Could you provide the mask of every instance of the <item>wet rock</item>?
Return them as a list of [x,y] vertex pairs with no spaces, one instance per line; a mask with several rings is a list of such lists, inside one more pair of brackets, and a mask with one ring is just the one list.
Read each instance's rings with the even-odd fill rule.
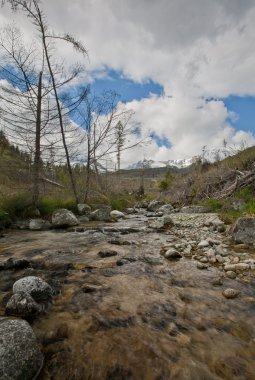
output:
[[134,325],[135,323],[135,319],[133,316],[125,317],[113,318],[109,318],[102,316],[94,316],[94,319],[99,329],[103,329],[122,328],[127,328]]
[[117,267],[118,266],[122,266],[127,264],[136,262],[137,260],[136,258],[130,257],[125,257],[121,259],[116,262]]
[[79,222],[81,223],[85,223],[89,222],[89,216],[83,215],[82,215],[78,217]]
[[164,264],[164,262],[160,255],[156,256],[148,254],[147,253],[144,257],[144,261],[147,263],[151,264],[152,265],[160,265]]
[[23,292],[30,294],[36,301],[38,301],[50,299],[53,295],[54,294],[53,290],[50,285],[40,278],[38,277],[33,276],[30,276],[22,278],[14,283],[13,288],[13,294]]
[[98,254],[101,258],[105,258],[114,256],[118,255],[118,252],[113,250],[102,250],[98,252]]
[[57,228],[63,227],[74,226],[79,224],[79,222],[75,215],[69,210],[65,209],[59,209],[55,211],[54,212],[52,216],[52,225]]
[[111,211],[111,207],[109,206],[105,206],[100,208],[99,208],[92,212],[91,211],[90,218],[91,220],[100,221],[110,221],[111,219],[110,213]]
[[208,267],[208,265],[204,263],[198,262],[197,264],[197,268],[201,270],[207,269]]
[[168,259],[177,259],[182,257],[182,256],[175,248],[171,248],[169,249],[164,253],[164,257]]
[[137,243],[134,241],[124,240],[116,239],[112,239],[107,242],[110,244],[122,246],[120,245],[134,245]]
[[248,270],[250,266],[248,265],[250,264],[244,263],[238,263],[236,264],[228,264],[224,266],[224,270],[227,271],[244,271]]
[[106,379],[109,380],[133,380],[134,378],[134,377],[131,370],[123,368],[123,367],[117,365],[111,369],[107,372]]
[[9,259],[0,265],[0,270],[19,269],[23,269],[27,268],[31,266],[31,262],[25,259],[21,259],[9,258]]
[[91,212],[91,207],[88,205],[84,203],[80,204],[82,203],[78,204],[77,203],[77,207],[79,215],[89,216]]
[[221,277],[217,277],[219,278],[215,278],[212,282],[212,285],[215,286],[222,286],[223,284],[223,279]]
[[10,228],[12,229],[16,229],[23,230],[29,229],[29,220],[19,220],[15,222],[16,223],[11,224]]
[[49,230],[51,226],[51,223],[48,221],[41,219],[31,219],[29,222],[29,229],[34,231],[38,231]]
[[125,218],[125,214],[117,210],[114,210],[110,212],[111,219],[112,218],[117,220],[119,219],[123,219]]
[[147,208],[148,211],[154,212],[158,210],[161,206],[165,205],[165,202],[156,200],[154,200],[150,202]]
[[232,236],[236,243],[237,242],[247,244],[251,244],[255,243],[255,217],[243,217],[238,219],[233,227],[230,232]]
[[230,288],[226,289],[225,289],[222,294],[223,294],[224,297],[229,299],[236,298],[240,293],[240,292],[234,289]]
[[48,331],[45,333],[41,333],[43,334],[39,337],[42,344],[46,346],[47,345],[61,341],[62,341],[68,338],[69,334],[69,329],[67,324],[66,323],[62,323],[53,330]]
[[231,279],[235,279],[237,275],[236,274],[234,271],[227,271],[226,273],[226,277],[230,278]]
[[42,310],[41,306],[27,293],[23,292],[18,292],[20,293],[16,293],[11,297],[6,306],[6,311],[5,309],[6,315],[8,315],[26,317],[30,317],[39,314]]
[[38,347],[37,341],[32,329],[26,321],[20,319],[14,320],[7,318],[0,320],[0,380],[28,380],[35,379],[39,373],[43,363],[43,356]]

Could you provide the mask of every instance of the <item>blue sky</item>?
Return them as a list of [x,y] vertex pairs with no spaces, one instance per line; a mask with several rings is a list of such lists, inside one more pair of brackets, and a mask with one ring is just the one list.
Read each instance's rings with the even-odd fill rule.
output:
[[234,122],[232,121],[233,126],[238,130],[251,131],[254,135],[255,131],[255,96],[230,96],[221,100],[223,100],[228,110],[233,111],[237,114],[238,118]]
[[152,80],[148,80],[140,83],[132,81],[132,80],[127,78],[119,71],[112,70],[108,70],[106,75],[103,79],[98,79],[92,83],[91,87],[91,91],[99,94],[106,90],[110,90],[114,91],[120,95],[120,100],[123,102],[128,102],[134,100],[140,100],[148,97],[152,94],[161,95],[163,94],[163,87],[157,83],[153,82]]

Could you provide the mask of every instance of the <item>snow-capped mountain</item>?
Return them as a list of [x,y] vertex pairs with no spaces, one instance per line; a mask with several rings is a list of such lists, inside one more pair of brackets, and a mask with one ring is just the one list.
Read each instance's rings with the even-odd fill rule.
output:
[[242,148],[223,148],[214,148],[208,149],[204,148],[201,155],[194,156],[190,158],[166,160],[167,161],[160,161],[148,160],[144,159],[143,161],[139,161],[128,166],[128,169],[157,168],[160,167],[173,167],[181,169],[189,166],[196,162],[196,161],[201,160],[201,162],[208,162],[212,163],[216,161],[220,161],[227,157],[238,153]]

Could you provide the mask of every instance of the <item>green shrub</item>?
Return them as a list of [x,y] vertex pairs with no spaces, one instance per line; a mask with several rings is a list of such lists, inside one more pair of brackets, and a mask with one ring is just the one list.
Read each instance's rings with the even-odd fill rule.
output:
[[211,211],[216,212],[222,209],[226,202],[225,200],[221,200],[213,198],[208,198],[203,201],[202,205],[209,208],[210,210]]
[[109,199],[109,203],[112,209],[119,210],[121,210],[120,211],[126,208],[131,207],[135,204],[136,201],[133,195],[120,195],[112,194]]
[[254,198],[254,196],[252,192],[249,188],[245,188],[235,193],[235,196],[236,198],[244,200],[245,202],[249,202],[253,200]]
[[42,216],[48,216],[52,214],[55,210],[61,208],[65,208],[70,210],[74,212],[77,212],[77,208],[75,202],[72,198],[70,198],[66,200],[59,198],[55,198],[47,196],[43,197],[39,200],[38,208]]
[[165,176],[165,178],[159,182],[159,187],[160,191],[166,191],[170,186],[173,182],[173,177],[170,173],[166,173]]
[[17,218],[21,218],[29,216],[30,215],[27,215],[31,209],[31,204],[32,204],[30,196],[26,194],[21,194],[10,197],[1,200],[0,204],[0,208],[2,211],[2,218],[4,218],[4,216],[7,212],[8,217],[10,220],[14,220]]

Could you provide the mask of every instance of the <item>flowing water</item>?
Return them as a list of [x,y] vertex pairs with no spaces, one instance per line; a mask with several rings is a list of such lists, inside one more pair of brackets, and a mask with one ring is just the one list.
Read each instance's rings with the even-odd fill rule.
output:
[[[146,218],[142,216],[132,217],[122,222],[102,226],[98,223],[85,225],[85,232],[59,231],[34,232],[30,231],[10,231],[1,239],[0,262],[12,257],[27,258],[31,263],[31,268],[16,270],[7,270],[0,272],[1,314],[4,314],[4,306],[10,297],[13,283],[19,278],[29,275],[41,276],[57,290],[51,304],[46,305],[45,310],[41,315],[29,321],[39,341],[45,356],[44,367],[40,375],[40,380],[81,380],[86,379],[101,380],[211,380],[222,379],[255,380],[255,330],[254,277],[250,276],[242,280],[224,280],[223,286],[213,286],[212,283],[221,273],[215,265],[204,271],[197,269],[195,260],[187,258],[173,261],[166,260],[160,253],[161,245],[175,240],[180,243],[184,233],[177,227],[161,233],[149,231],[144,228]],[[221,292],[228,287],[238,289],[241,295],[235,299],[225,299]],[[101,258],[97,252],[108,249],[117,251],[117,256]],[[116,245],[112,239],[120,240],[123,245]],[[125,227],[117,232],[116,227]]]

